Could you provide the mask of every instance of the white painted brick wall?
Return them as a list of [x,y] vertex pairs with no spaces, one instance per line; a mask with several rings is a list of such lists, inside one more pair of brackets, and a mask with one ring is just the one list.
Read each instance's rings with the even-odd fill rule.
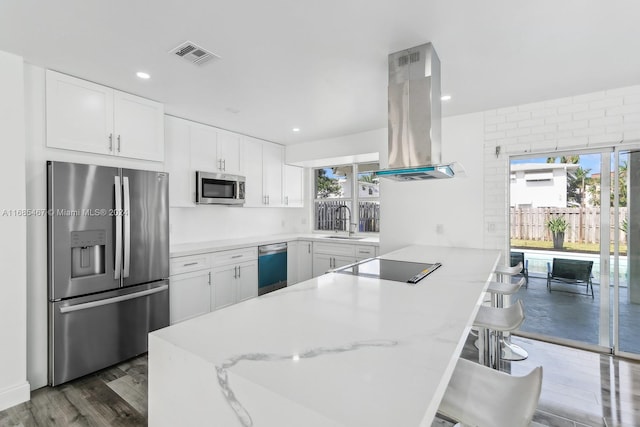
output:
[[[508,223],[509,155],[537,154],[551,154],[555,151],[570,150],[622,143],[640,143],[640,85],[533,103],[491,110],[484,113],[485,125],[484,150],[484,247],[507,251],[509,244]],[[500,155],[496,157],[495,152],[496,146],[500,146]]]

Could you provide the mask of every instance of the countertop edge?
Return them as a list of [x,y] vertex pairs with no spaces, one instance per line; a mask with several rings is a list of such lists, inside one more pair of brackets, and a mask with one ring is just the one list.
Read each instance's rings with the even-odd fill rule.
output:
[[300,233],[298,234],[291,234],[260,236],[235,239],[229,239],[178,244],[170,246],[170,258],[174,258],[209,253],[243,248],[262,245],[282,242],[303,241],[309,241],[342,244],[361,244],[371,246],[379,246],[379,237],[365,237],[362,239],[341,239],[329,238],[330,234],[320,234]]

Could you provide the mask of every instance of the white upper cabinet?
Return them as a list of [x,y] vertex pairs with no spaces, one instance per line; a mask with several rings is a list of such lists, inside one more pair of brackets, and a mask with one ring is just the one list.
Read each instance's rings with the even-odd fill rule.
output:
[[263,165],[262,161],[263,153],[263,144],[260,140],[250,137],[244,136],[242,142],[242,152],[243,174],[246,178],[245,189],[245,206],[250,207],[256,207],[265,206],[265,199],[263,196]]
[[191,166],[194,173],[193,179],[195,180],[195,171],[216,172],[220,170],[218,167],[217,142],[217,133],[215,128],[208,126],[188,121],[190,129],[190,134],[191,150],[190,154],[191,160]]
[[191,122],[191,164],[194,171],[216,172],[232,174],[240,174],[241,170],[240,157],[240,135],[210,126]]
[[290,207],[303,207],[304,205],[303,189],[304,175],[304,169],[300,167],[288,165],[284,165],[284,205]]
[[283,206],[283,173],[284,147],[276,144],[264,143],[263,148],[263,195],[265,199],[265,204],[269,206]]
[[100,154],[113,155],[155,161],[164,161],[164,108],[162,104],[73,77],[47,70],[46,79],[47,146],[52,147]]
[[165,171],[169,173],[169,202],[171,207],[191,207],[195,206],[195,174],[192,170],[191,165],[191,157],[190,122],[185,120],[169,116],[165,116]]
[[222,172],[232,174],[241,174],[240,152],[241,150],[240,135],[235,133],[223,130],[217,130],[217,141],[218,161],[217,165]]
[[164,157],[164,108],[162,104],[140,97],[114,90],[114,134],[116,139],[115,144],[116,155],[132,158],[159,161],[163,161]]
[[165,135],[166,141],[165,170],[170,173],[170,207],[195,207],[195,171],[225,173],[245,176],[245,207],[280,207],[284,206],[303,207],[303,168],[284,165],[284,147],[276,144],[183,119],[167,116],[165,120]]
[[115,140],[113,133],[113,100],[112,89],[86,81],[51,71],[46,72],[46,111],[47,147],[67,149],[102,154],[113,154]]

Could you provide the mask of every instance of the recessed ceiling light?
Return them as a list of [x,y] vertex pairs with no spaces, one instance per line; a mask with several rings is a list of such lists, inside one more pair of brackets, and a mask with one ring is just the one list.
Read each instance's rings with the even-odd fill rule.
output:
[[145,79],[145,80],[150,78],[150,75],[148,73],[142,72],[138,72],[137,71],[136,76],[141,79]]
[[442,101],[447,101],[451,100],[452,96],[450,95],[442,95],[441,98]]
[[300,128],[295,127],[291,130],[294,132],[300,132]]

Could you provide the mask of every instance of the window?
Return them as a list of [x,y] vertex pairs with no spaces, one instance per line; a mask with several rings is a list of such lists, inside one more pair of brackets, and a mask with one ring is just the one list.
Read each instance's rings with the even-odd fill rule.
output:
[[379,169],[379,163],[368,163],[333,166],[314,169],[315,189],[314,230],[330,230],[347,231],[350,227],[351,231],[366,232],[379,232],[380,222],[379,183],[373,172]]

